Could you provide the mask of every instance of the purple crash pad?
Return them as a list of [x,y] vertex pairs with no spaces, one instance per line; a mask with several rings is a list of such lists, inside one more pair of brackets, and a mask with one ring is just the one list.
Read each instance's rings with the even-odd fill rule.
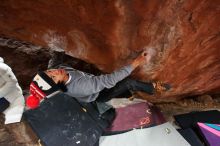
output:
[[220,124],[216,124],[200,123],[198,122],[197,124],[199,128],[201,133],[205,139],[205,140],[207,143],[207,145],[212,146],[220,146]]
[[158,125],[166,122],[165,118],[164,117],[160,111],[156,106],[150,105],[148,103],[142,102],[143,103],[139,103],[116,109],[116,117],[113,122],[109,129],[106,130],[109,131],[114,132],[121,131],[125,131],[130,130],[134,128],[144,128]]

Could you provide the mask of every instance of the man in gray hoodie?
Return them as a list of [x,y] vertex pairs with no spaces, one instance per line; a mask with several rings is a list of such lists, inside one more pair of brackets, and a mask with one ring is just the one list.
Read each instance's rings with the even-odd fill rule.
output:
[[129,76],[134,69],[143,64],[150,61],[150,56],[144,52],[139,56],[130,64],[121,68],[121,69],[117,70],[110,74],[100,75],[101,76],[96,76],[89,74],[64,66],[60,66],[59,69],[51,69],[44,72],[56,83],[64,83],[68,89],[65,93],[75,98],[80,101],[87,102],[91,102],[96,100],[99,101],[107,101],[115,97],[129,97],[132,91],[143,91],[149,94],[154,94],[155,88],[158,89],[166,90],[169,88],[167,84],[146,83],[126,78]]
[[[37,74],[37,78],[33,86],[35,90],[44,88],[44,85],[39,85],[48,81],[40,81],[39,79],[49,79],[62,88],[65,94],[69,95],[75,98],[79,101],[84,102],[92,102],[94,101],[105,102],[113,98],[120,97],[130,97],[132,92],[137,91],[141,91],[145,92],[149,94],[154,94],[154,92],[159,90],[164,92],[170,88],[169,84],[155,83],[147,83],[126,78],[130,75],[133,70],[139,66],[149,61],[151,57],[144,52],[131,62],[131,64],[125,66],[118,70],[117,70],[110,74],[106,74],[98,76],[96,76],[65,66],[61,66],[57,69],[49,69],[43,72]],[[45,89],[49,87],[48,84]],[[41,99],[45,95],[42,95]],[[39,93],[44,93],[40,91]],[[37,93],[36,91],[32,93]]]

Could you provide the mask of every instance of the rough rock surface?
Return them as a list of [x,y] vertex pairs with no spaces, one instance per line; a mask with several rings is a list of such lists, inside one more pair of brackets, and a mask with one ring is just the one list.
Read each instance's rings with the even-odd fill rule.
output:
[[161,80],[172,83],[174,89],[170,92],[161,96],[164,97],[177,97],[209,93],[216,93],[220,91],[220,18],[220,0],[154,0],[149,1],[136,0],[132,1],[122,0],[117,0],[113,1],[109,0],[104,1],[94,0],[55,0],[51,1],[45,0],[30,1],[22,0],[1,0],[0,7],[0,34],[9,37],[27,41],[39,45],[52,48],[56,50],[64,49],[66,53],[74,57],[79,58],[95,65],[101,70],[106,72],[110,72],[128,63],[144,49],[153,48],[157,53],[152,62],[140,68],[134,73],[134,77],[141,80]]
[[62,52],[59,52],[31,44],[24,41],[20,41],[9,38],[4,37],[0,37],[0,57],[3,57],[5,63],[9,65],[12,69],[18,79],[19,83],[23,90],[24,91],[29,90],[29,86],[32,79],[36,72],[40,70],[44,70],[48,68],[50,58],[56,58],[59,62],[60,63],[68,64],[77,69],[80,70],[97,75],[101,73],[100,71],[91,64],[89,64],[83,61],[72,57],[67,55]]
[[[0,5],[0,56],[4,58],[7,64],[11,66],[17,77],[23,89],[27,89],[31,79],[38,69],[47,69],[47,63],[55,51],[60,51],[64,50],[67,54],[93,64],[104,72],[110,72],[128,63],[140,53],[144,49],[152,48],[156,51],[156,55],[151,62],[138,69],[134,72],[133,77],[142,80],[162,80],[172,83],[173,89],[170,93],[160,95],[160,97],[172,97],[168,98],[159,99],[152,96],[146,96],[141,93],[137,96],[141,95],[153,102],[159,102],[157,104],[162,110],[168,121],[172,121],[172,115],[199,110],[220,109],[220,95],[210,96],[207,94],[215,94],[220,92],[220,1],[216,0],[130,0],[107,0],[103,1],[97,0],[37,0],[33,1],[21,0],[1,0]],[[0,113],[0,145],[7,146],[34,146],[38,145],[36,136],[23,119],[21,123],[7,125],[3,125],[4,116]],[[76,68],[93,73],[101,73],[92,66],[69,56],[65,56],[65,62],[71,63]],[[182,97],[188,97],[177,102],[168,102],[177,99]],[[193,96],[198,94],[202,96]],[[164,100],[169,103],[163,103]]]

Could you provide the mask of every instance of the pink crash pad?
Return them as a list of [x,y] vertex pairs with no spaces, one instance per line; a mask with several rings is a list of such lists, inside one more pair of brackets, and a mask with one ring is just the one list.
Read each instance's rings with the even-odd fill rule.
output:
[[116,109],[116,117],[113,122],[111,126],[107,131],[115,132],[118,131],[125,131],[130,130],[134,128],[141,128],[155,126],[166,122],[165,118],[164,117],[160,111],[156,106],[150,105],[148,103],[142,102],[143,103],[139,103]]

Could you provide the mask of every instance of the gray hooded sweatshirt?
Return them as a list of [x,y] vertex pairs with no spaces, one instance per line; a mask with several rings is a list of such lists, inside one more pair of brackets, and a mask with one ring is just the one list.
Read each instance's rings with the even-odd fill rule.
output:
[[95,76],[91,74],[86,73],[72,68],[61,66],[58,68],[64,68],[68,72],[71,77],[71,80],[66,84],[68,91],[64,93],[66,94],[76,98],[78,100],[84,102],[91,102],[95,100],[98,96],[100,91],[101,91],[105,88],[109,88],[107,89],[114,87],[116,84],[117,83],[125,78],[130,75],[133,70],[133,67],[130,65],[128,65],[124,67],[118,70],[117,70],[110,74],[101,75],[99,76]]

